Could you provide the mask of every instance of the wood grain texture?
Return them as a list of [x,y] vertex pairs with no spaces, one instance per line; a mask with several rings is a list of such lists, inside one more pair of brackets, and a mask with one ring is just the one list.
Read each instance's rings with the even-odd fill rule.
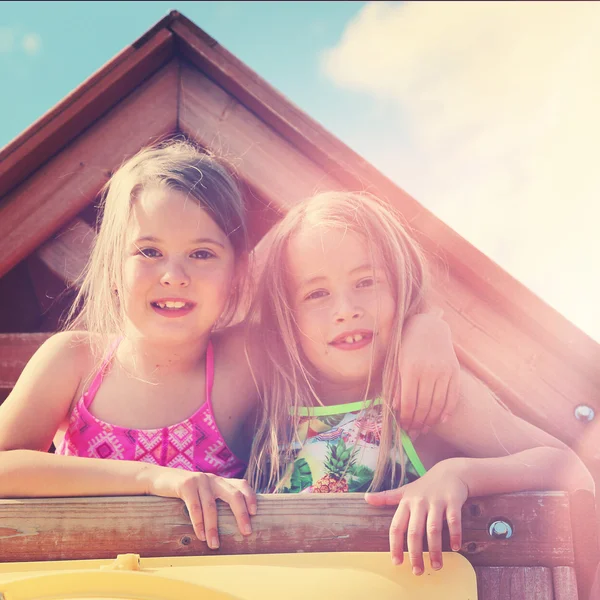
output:
[[9,390],[13,388],[25,365],[39,347],[51,334],[49,333],[40,333],[12,334],[0,334],[0,389]]
[[[0,501],[0,561],[55,560],[111,557],[117,553],[136,552],[143,556],[201,555],[215,553],[195,537],[183,503],[179,500],[140,496],[132,497],[21,499]],[[394,511],[392,507],[375,508],[365,503],[362,494],[324,495],[259,495],[259,513],[252,518],[253,534],[247,538],[240,535],[229,507],[219,500],[220,553],[227,554],[338,551],[389,551],[389,528]],[[572,545],[568,533],[561,530],[565,511],[568,519],[568,501],[563,493],[527,493],[470,500],[463,509],[464,542],[462,552],[473,565],[573,566]],[[510,540],[486,540],[490,514],[506,516],[513,525],[516,535]],[[450,551],[446,532],[443,550]],[[480,506],[481,512],[474,511],[472,505]],[[548,537],[555,537],[554,545],[548,542]]]
[[174,51],[173,36],[169,29],[162,28],[146,39],[146,43],[139,45],[133,44],[127,47],[69,94],[57,105],[34,123],[11,143],[0,151],[0,198],[88,127],[139,85],[155,71],[171,59]]
[[478,597],[482,600],[554,600],[552,570],[544,567],[476,567]]
[[554,591],[554,600],[578,600],[579,596],[578,594],[576,573],[574,567],[554,567],[552,570],[553,585]]
[[70,221],[90,202],[94,199],[114,169],[143,146],[175,130],[177,125],[177,95],[179,68],[177,63],[171,63],[162,69],[114,108],[102,120],[85,132],[6,198],[0,206],[0,277]]
[[74,283],[82,273],[90,255],[92,246],[96,235],[94,229],[80,218],[76,218],[36,250],[36,254],[45,265],[67,285]]

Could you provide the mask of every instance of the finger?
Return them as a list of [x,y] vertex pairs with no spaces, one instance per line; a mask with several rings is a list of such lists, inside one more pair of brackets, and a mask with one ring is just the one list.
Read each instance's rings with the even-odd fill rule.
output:
[[391,523],[389,535],[390,543],[390,550],[393,565],[398,565],[402,564],[404,556],[404,541],[410,517],[410,510],[408,504],[402,503],[398,506]]
[[431,404],[429,412],[424,422],[425,427],[431,427],[436,425],[440,420],[446,406],[450,377],[445,377],[437,380],[434,385]]
[[197,493],[196,488],[188,492],[184,492],[181,496],[186,506],[195,535],[202,541],[205,543],[206,539],[202,507]]
[[255,490],[250,485],[246,480],[242,480],[240,488],[245,498],[246,504],[248,508],[250,515],[256,515],[257,511],[257,498]]
[[412,567],[412,571],[414,575],[420,575],[424,572],[423,553],[423,540],[425,533],[425,526],[428,509],[425,500],[414,504],[411,508],[410,520],[408,525],[407,542],[409,559]]
[[444,510],[440,507],[436,505],[431,505],[427,519],[427,538],[429,555],[431,567],[435,570],[442,569],[442,533]]
[[228,503],[236,520],[239,529],[242,535],[250,535],[252,532],[246,498],[242,491],[238,488],[224,481],[219,483],[216,487],[216,496]]
[[454,376],[450,378],[448,386],[445,406],[441,418],[441,422],[443,423],[451,417],[455,410],[458,404],[460,394],[459,393],[460,389],[459,376]]
[[400,426],[406,431],[411,428],[416,405],[417,394],[418,392],[417,380],[412,376],[409,376],[402,378],[402,382],[400,400]]
[[206,537],[208,545],[211,549],[217,549],[219,546],[218,529],[217,522],[218,522],[216,501],[210,484],[199,485],[199,494],[204,520],[204,525]]
[[365,498],[366,502],[374,506],[381,506],[398,505],[403,495],[401,488],[373,493],[366,493]]
[[449,504],[446,510],[446,520],[448,525],[450,540],[450,544],[453,551],[459,551],[462,545],[462,517],[461,512],[462,506],[459,504]]
[[432,402],[435,383],[430,377],[423,374],[420,379],[417,388],[418,391],[416,399],[416,405],[411,429],[421,431],[427,419],[432,406]]

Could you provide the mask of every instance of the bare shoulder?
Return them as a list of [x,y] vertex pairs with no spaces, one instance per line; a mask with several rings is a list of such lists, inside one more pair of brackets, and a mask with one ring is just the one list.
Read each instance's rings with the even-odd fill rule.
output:
[[213,336],[213,344],[215,355],[215,378],[224,379],[235,386],[235,396],[239,399],[245,398],[249,402],[256,397],[256,389],[247,354],[248,330],[246,324],[239,324],[217,332]]
[[9,396],[0,407],[0,449],[23,448],[47,450],[58,428],[68,416],[73,399],[77,394],[83,379],[87,374],[93,363],[92,345],[90,336],[84,332],[59,332],[46,340],[37,350],[25,367]]
[[239,360],[243,359],[246,363],[246,355],[247,347],[250,341],[251,331],[246,323],[240,323],[222,330],[217,331],[213,336],[213,344],[215,348],[215,352],[219,352],[225,360]]
[[69,370],[83,375],[86,369],[90,366],[94,359],[93,346],[94,339],[92,335],[84,331],[66,331],[57,333],[48,338],[38,349],[32,358],[30,362],[49,364],[54,368],[68,367]]

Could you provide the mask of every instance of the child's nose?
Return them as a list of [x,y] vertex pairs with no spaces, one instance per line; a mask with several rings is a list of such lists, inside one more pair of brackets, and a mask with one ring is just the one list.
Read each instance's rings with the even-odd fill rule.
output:
[[348,299],[344,298],[338,307],[334,316],[336,323],[341,323],[346,321],[360,318],[364,312],[360,308],[349,301]]
[[188,287],[190,280],[184,268],[178,264],[171,263],[161,278],[161,284],[166,287]]

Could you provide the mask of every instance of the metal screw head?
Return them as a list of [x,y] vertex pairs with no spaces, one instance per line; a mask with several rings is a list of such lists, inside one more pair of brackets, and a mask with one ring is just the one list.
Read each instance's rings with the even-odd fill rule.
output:
[[574,413],[577,420],[581,422],[589,422],[593,420],[595,416],[595,412],[593,408],[587,405],[581,404],[576,407]]
[[490,524],[488,531],[490,536],[495,539],[507,539],[513,536],[513,531],[511,525],[505,521],[501,520],[497,520]]

